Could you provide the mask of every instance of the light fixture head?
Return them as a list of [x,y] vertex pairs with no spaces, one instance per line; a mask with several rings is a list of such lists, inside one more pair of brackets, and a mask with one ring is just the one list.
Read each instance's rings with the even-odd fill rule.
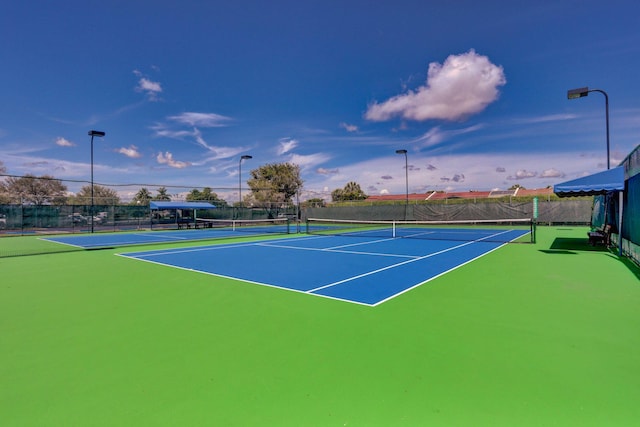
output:
[[567,98],[570,99],[575,99],[588,96],[589,91],[588,87],[581,87],[583,88],[579,88],[568,90],[567,94]]
[[92,136],[103,137],[105,136],[105,132],[102,131],[92,130],[88,132],[88,135],[94,137]]

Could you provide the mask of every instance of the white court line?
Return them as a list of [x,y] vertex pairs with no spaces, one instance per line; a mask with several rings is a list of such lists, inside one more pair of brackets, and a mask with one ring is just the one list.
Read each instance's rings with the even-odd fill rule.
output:
[[[184,237],[172,236],[168,236],[159,234],[154,236],[148,233],[133,233],[128,235],[144,237],[146,238],[149,237],[156,238],[159,240],[165,239],[170,240],[172,239],[177,240],[191,240],[188,238]],[[154,232],[157,233],[163,233],[161,232]]]
[[354,251],[338,250],[331,248],[310,248],[284,245],[264,244],[259,243],[255,245],[258,246],[280,248],[300,250],[310,251],[325,252],[343,253],[348,254],[363,255],[382,256],[386,257],[409,258],[415,258],[419,256],[409,255],[394,254],[371,252],[360,252]]
[[[481,239],[472,241],[461,244],[433,253],[420,257],[401,262],[390,266],[385,267],[355,276],[335,282],[313,289],[307,291],[307,293],[312,293],[344,283],[381,272],[387,270],[418,261],[425,259],[453,250],[475,243],[485,239]],[[495,234],[496,235],[502,234],[509,231],[504,232]]]
[[454,266],[451,268],[414,285],[373,304],[370,306],[377,306],[382,304],[401,295],[410,291],[424,284],[444,275],[484,256],[506,245],[508,243],[503,243],[503,244],[492,249],[462,263]]
[[[254,246],[259,242],[251,241],[253,242],[221,244],[216,244],[203,246],[189,247],[180,249],[176,248],[170,249],[161,249],[138,252],[131,252],[120,254],[115,254],[127,257],[135,258],[151,256],[169,255],[192,252],[233,248],[250,246]],[[274,240],[268,240],[262,241],[259,243],[276,242],[288,239],[276,239]],[[135,255],[137,254],[143,254],[141,255]]]

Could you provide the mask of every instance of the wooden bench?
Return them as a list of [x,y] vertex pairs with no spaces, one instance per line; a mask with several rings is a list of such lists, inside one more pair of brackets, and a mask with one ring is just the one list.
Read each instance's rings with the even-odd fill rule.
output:
[[596,244],[601,243],[606,246],[610,246],[611,225],[604,225],[601,230],[595,230],[588,232],[589,244],[592,246],[596,246]]

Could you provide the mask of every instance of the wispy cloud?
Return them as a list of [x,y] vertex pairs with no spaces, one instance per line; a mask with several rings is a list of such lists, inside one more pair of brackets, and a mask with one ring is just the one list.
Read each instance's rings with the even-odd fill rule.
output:
[[420,148],[432,147],[456,136],[471,133],[485,128],[483,124],[477,124],[475,125],[460,129],[444,130],[439,126],[434,127],[432,128],[420,137],[413,141],[413,143],[417,143]]
[[214,113],[186,112],[181,114],[168,117],[168,119],[180,123],[196,127],[204,127],[208,128],[217,127],[227,127],[232,118]]
[[289,162],[298,165],[303,169],[316,166],[321,164],[325,162],[330,159],[329,155],[322,153],[315,153],[317,154],[305,155],[292,154],[289,159]]
[[126,147],[122,147],[116,150],[116,152],[124,155],[130,158],[139,158],[142,156],[139,152],[138,149],[139,148],[134,145],[132,145],[127,148]]
[[277,153],[278,155],[282,155],[292,150],[298,146],[298,141],[294,139],[288,138],[284,138],[279,141],[278,149],[277,147]]
[[527,118],[519,118],[514,120],[514,123],[519,124],[533,124],[540,123],[555,122],[571,120],[578,118],[579,116],[575,114],[555,114],[551,115],[547,115]]
[[137,86],[135,87],[135,91],[144,93],[149,101],[158,101],[160,93],[162,93],[163,89],[160,83],[161,82],[153,81],[146,77],[138,70],[134,70],[133,73],[139,78]]
[[77,145],[74,143],[62,137],[58,137],[55,142],[56,144],[57,145],[63,147],[72,147]]
[[318,168],[317,170],[316,168],[316,173],[322,175],[331,175],[339,173],[339,169],[334,169]]
[[167,165],[171,167],[180,169],[185,168],[192,164],[188,162],[178,161],[173,158],[173,154],[169,152],[164,153],[160,152],[156,158],[158,163]]
[[466,53],[458,55],[450,55],[443,64],[432,62],[429,66],[426,84],[414,91],[410,91],[393,97],[381,103],[375,102],[369,106],[365,114],[365,118],[372,121],[387,121],[395,117],[399,117],[406,120],[424,121],[434,119],[455,121],[480,112],[497,99],[499,94],[498,88],[506,83],[503,68],[492,63],[487,56],[479,55],[473,49]]
[[[154,136],[182,140],[186,140],[196,144],[203,148],[211,154],[197,162],[190,163],[190,165],[201,165],[214,160],[229,158],[235,156],[240,153],[247,150],[247,147],[243,146],[228,147],[211,145],[206,140],[199,128],[195,127],[191,130],[181,129],[169,129],[166,124],[161,123],[157,123],[151,127]],[[189,121],[185,118],[185,120],[178,120],[182,123]]]
[[173,130],[169,129],[163,124],[158,123],[150,128],[154,131],[154,136],[159,137],[164,137],[174,139],[182,139],[188,136],[193,136],[195,132],[188,130]]
[[351,133],[360,131],[359,130],[359,127],[355,125],[351,124],[348,124],[344,122],[342,122],[341,124],[340,122],[340,127]]

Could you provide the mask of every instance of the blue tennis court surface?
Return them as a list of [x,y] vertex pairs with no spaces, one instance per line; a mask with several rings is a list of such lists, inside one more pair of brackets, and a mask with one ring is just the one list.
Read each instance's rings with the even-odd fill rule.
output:
[[158,231],[145,231],[126,233],[100,233],[76,235],[48,237],[41,239],[80,248],[89,249],[161,243],[182,242],[257,235],[263,235],[271,233],[285,234],[288,230],[287,225],[272,225],[261,227],[249,227],[242,229],[222,228]]
[[466,242],[439,240],[420,240],[397,238],[370,238],[335,236],[308,236],[300,238],[152,251],[120,254],[125,257],[217,276],[319,296],[372,306],[378,305],[500,247],[506,243],[479,240]]

